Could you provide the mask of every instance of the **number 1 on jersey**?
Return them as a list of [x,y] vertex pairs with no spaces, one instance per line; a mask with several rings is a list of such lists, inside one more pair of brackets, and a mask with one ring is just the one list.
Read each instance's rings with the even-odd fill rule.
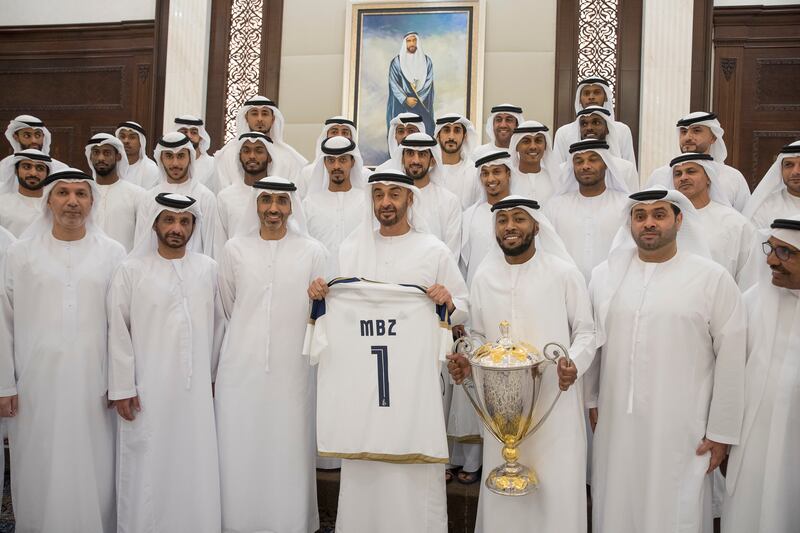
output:
[[388,347],[384,345],[385,346],[371,346],[371,353],[376,356],[377,362],[378,391],[379,407],[390,407],[388,367]]

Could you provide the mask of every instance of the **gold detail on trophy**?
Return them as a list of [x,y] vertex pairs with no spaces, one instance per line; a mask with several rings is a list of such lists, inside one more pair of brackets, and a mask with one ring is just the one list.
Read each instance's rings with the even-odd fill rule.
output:
[[529,343],[516,341],[510,337],[510,323],[504,320],[499,325],[501,336],[493,343],[482,343],[482,339],[463,337],[457,341],[453,348],[454,352],[467,353],[473,375],[463,383],[465,392],[487,430],[503,445],[502,452],[504,463],[491,471],[486,480],[486,487],[497,494],[516,496],[525,495],[538,485],[538,479],[533,469],[518,462],[518,446],[526,438],[539,429],[552,410],[559,396],[559,392],[537,422],[533,423],[534,408],[537,402],[545,366],[556,362],[561,357],[568,357],[567,349],[555,343],[548,343],[541,352]]

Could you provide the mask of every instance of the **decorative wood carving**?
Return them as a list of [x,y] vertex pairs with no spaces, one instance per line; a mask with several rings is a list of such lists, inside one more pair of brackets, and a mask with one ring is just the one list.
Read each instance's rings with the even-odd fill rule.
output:
[[736,67],[737,62],[736,58],[730,58],[726,57],[720,59],[720,65],[724,76],[726,81],[730,81],[733,73]]

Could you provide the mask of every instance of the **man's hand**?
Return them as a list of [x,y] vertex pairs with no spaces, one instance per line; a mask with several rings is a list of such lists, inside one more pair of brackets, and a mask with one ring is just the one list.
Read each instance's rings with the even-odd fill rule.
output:
[[461,353],[455,353],[453,354],[448,354],[447,357],[448,361],[447,365],[448,371],[456,384],[461,384],[465,379],[471,375],[471,367],[465,355]]
[[590,408],[589,411],[589,420],[592,431],[594,434],[598,419],[598,408],[594,407],[596,408]]
[[562,391],[567,391],[572,384],[574,384],[577,379],[577,369],[573,363],[563,356],[557,363],[557,372],[559,380],[559,386]]
[[726,457],[728,452],[728,445],[726,444],[716,442],[706,438],[704,438],[696,451],[697,456],[702,456],[710,451],[711,454],[709,466],[706,473],[710,473],[718,467],[719,467]]
[[312,281],[307,291],[309,298],[313,300],[321,300],[325,298],[329,291],[329,287],[323,278],[318,278]]
[[0,417],[13,417],[17,414],[18,402],[18,395],[13,395],[0,398]]
[[135,413],[140,412],[141,408],[138,396],[114,401],[118,413],[124,420],[133,421],[136,417]]
[[407,97],[406,100],[406,104],[410,107],[414,107],[417,105],[418,101],[415,97]]
[[446,305],[449,313],[455,309],[451,295],[447,289],[447,288],[440,284],[435,284],[427,289],[427,295],[438,305]]
[[462,337],[466,336],[466,332],[465,327],[464,325],[454,325],[456,326],[452,326],[451,331],[452,331],[453,339],[456,340]]

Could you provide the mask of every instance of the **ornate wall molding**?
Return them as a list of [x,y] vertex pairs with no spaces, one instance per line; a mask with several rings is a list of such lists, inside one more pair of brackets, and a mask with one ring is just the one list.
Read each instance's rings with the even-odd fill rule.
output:
[[721,69],[726,81],[730,81],[733,74],[735,70],[737,62],[737,58],[731,58],[728,57],[720,59],[720,63]]

